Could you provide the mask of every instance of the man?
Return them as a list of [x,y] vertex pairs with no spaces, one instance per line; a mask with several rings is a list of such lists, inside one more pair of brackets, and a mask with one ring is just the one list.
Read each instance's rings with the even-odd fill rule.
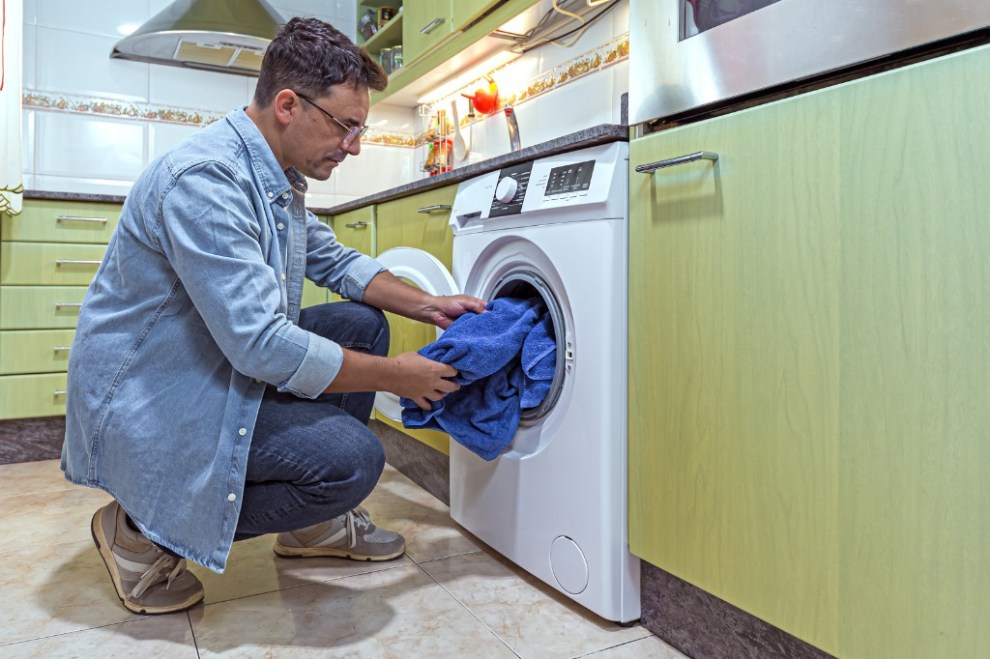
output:
[[[385,561],[404,553],[402,536],[376,527],[358,505],[375,486],[385,463],[381,445],[367,426],[375,391],[386,390],[412,399],[424,407],[455,389],[453,368],[410,353],[387,359],[388,329],[382,309],[445,328],[466,311],[482,312],[483,301],[467,296],[434,297],[399,281],[373,260],[343,246],[303,205],[304,176],[324,181],[348,155],[358,155],[369,107],[369,89],[382,90],[388,81],[379,65],[334,28],[315,19],[293,19],[276,35],[265,56],[252,103],[210,126],[151,164],[130,192],[105,257],[83,303],[69,363],[66,436],[61,465],[69,481],[106,490],[115,500],[95,513],[90,528],[119,597],[126,608],[142,614],[186,610],[204,597],[202,585],[185,567],[186,558],[223,572],[232,541],[275,532],[275,553],[286,556],[329,556]],[[304,276],[353,300],[299,310]]]

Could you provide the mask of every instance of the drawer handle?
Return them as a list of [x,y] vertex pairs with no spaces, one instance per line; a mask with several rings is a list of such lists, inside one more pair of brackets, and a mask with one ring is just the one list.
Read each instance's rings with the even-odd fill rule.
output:
[[53,346],[53,352],[57,354],[60,353],[65,352],[69,352],[71,348],[70,346]]
[[82,303],[76,303],[56,302],[55,307],[56,311],[66,308],[81,308]]
[[66,390],[55,390],[53,391],[54,397],[64,397],[66,394]]
[[437,212],[445,211],[449,211],[453,208],[449,205],[441,204],[434,204],[434,205],[418,208],[416,212],[421,213],[425,213],[429,214]]
[[105,224],[108,222],[107,218],[59,215],[60,216],[56,216],[56,222],[84,222]]
[[362,221],[357,221],[359,222],[347,223],[345,225],[346,228],[357,229],[362,229],[367,227],[369,223]]
[[428,34],[434,30],[437,27],[445,22],[445,19],[441,17],[438,17],[419,30],[423,34]]
[[705,151],[699,151],[697,152],[634,167],[637,173],[651,173],[659,169],[688,163],[700,160],[708,160],[714,162],[718,160],[718,154],[713,152]]
[[82,260],[60,259],[56,259],[55,263],[56,267],[60,267],[64,265],[92,265],[99,266],[101,262],[100,260]]

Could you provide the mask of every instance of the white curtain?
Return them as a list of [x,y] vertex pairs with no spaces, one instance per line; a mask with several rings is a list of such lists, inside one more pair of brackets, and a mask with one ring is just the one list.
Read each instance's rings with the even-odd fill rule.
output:
[[21,212],[23,196],[23,180],[21,146],[21,117],[23,38],[23,0],[0,0],[0,77],[0,213],[15,215]]

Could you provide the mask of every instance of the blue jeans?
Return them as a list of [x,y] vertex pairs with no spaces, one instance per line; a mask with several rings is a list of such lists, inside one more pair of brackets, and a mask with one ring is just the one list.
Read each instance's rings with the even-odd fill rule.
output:
[[[373,406],[375,392],[324,394],[312,400],[277,391],[269,386],[262,401],[248,458],[245,490],[235,540],[242,540],[262,534],[295,530],[334,518],[354,508],[373,490],[384,468],[384,451],[377,437],[367,426]],[[298,326],[333,341],[347,349],[383,356],[388,353],[389,329],[384,314],[376,309],[357,302],[337,302],[302,309]]]

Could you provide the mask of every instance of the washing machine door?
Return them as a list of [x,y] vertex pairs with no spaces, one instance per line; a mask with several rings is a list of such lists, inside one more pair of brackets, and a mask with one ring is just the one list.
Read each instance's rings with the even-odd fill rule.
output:
[[[451,274],[443,263],[431,254],[419,249],[408,247],[398,247],[387,250],[375,258],[394,275],[410,282],[431,295],[452,295],[460,292]],[[390,392],[377,392],[375,402],[376,410],[390,419],[401,423],[401,407],[398,396]],[[435,336],[439,337],[443,330],[437,327]]]

